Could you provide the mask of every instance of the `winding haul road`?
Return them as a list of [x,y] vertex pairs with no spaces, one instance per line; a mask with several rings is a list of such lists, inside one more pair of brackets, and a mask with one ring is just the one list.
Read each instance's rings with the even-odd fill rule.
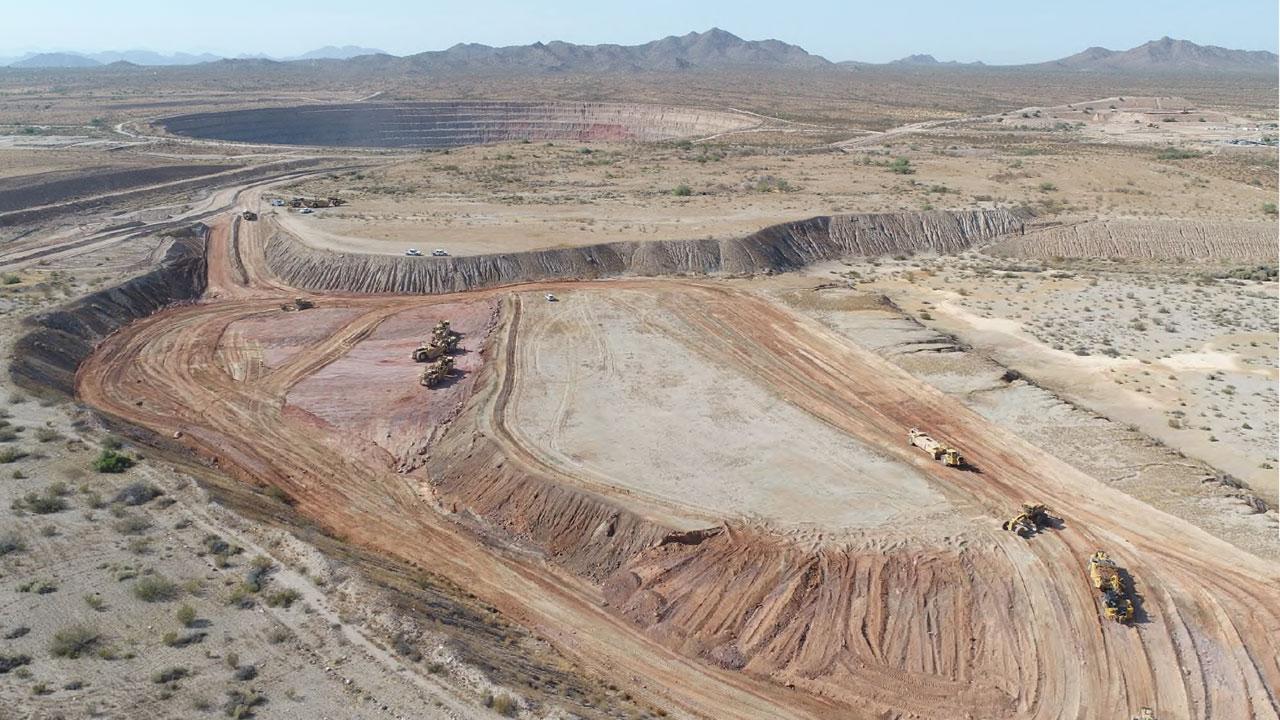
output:
[[[214,223],[209,246],[209,290],[204,301],[163,311],[111,335],[79,369],[78,395],[101,412],[165,435],[177,435],[195,452],[244,480],[277,485],[292,497],[298,510],[334,534],[454,579],[590,668],[661,707],[709,718],[1011,717],[1127,719],[1148,705],[1163,719],[1280,718],[1280,569],[1110,488],[979,417],[964,406],[815,323],[760,298],[715,283],[658,280],[552,283],[440,296],[330,296],[321,302],[358,311],[346,324],[278,366],[236,380],[218,350],[231,322],[279,312],[279,303],[302,294],[273,278],[263,259],[264,223],[240,223],[227,215]],[[411,307],[484,298],[556,293],[605,293],[622,286],[662,292],[667,310],[698,330],[685,340],[839,431],[882,449],[928,474],[974,527],[946,551],[962,558],[925,583],[922,569],[902,569],[915,582],[889,591],[864,576],[883,571],[895,548],[869,539],[864,547],[774,551],[789,540],[730,531],[696,547],[642,553],[627,566],[643,587],[670,602],[663,619],[647,624],[605,602],[602,586],[529,552],[484,541],[424,498],[416,482],[394,472],[380,456],[286,412],[286,394],[299,381],[341,357],[386,320]],[[1131,572],[1141,599],[1141,621],[1132,628],[1099,620],[1099,601],[1084,577],[1084,560],[1102,547]],[[929,462],[902,442],[908,426],[920,424],[956,440],[981,472],[959,472]],[[566,485],[577,482],[568,469],[550,467],[504,428],[500,403],[492,426],[473,429],[502,447],[518,471]],[[998,530],[998,518],[1028,499],[1047,503],[1065,518],[1065,527],[1025,541]],[[484,352],[493,370],[492,394],[520,377],[509,346],[519,340],[519,313],[508,311]],[[701,649],[729,637],[751,660],[742,671],[716,666]],[[635,500],[628,509],[658,521],[669,509]],[[813,557],[794,570],[778,560]],[[686,641],[670,641],[677,624]]]

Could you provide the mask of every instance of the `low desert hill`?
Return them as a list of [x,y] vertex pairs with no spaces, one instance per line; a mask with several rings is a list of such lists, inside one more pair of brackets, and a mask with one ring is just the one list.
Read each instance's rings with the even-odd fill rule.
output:
[[1057,68],[1080,71],[1141,72],[1166,71],[1236,72],[1266,71],[1275,72],[1277,68],[1277,54],[1266,51],[1235,50],[1211,45],[1200,45],[1189,41],[1164,37],[1125,51],[1116,51],[1094,46],[1074,55],[1038,65],[1045,68]]

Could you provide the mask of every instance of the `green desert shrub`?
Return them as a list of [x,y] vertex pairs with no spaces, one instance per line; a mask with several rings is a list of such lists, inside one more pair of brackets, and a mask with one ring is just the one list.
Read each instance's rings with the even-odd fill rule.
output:
[[133,588],[133,594],[140,600],[147,602],[168,602],[177,599],[181,593],[181,589],[178,584],[160,575],[148,575],[138,579]]
[[266,594],[265,601],[269,607],[279,607],[290,608],[294,602],[298,600],[301,596],[299,592],[291,588],[287,588],[279,591]]
[[51,486],[43,493],[30,492],[10,505],[12,509],[37,514],[53,514],[67,509],[69,504],[56,487]]
[[127,485],[117,492],[114,498],[114,502],[129,506],[137,506],[142,505],[163,494],[161,490],[149,483],[141,482],[135,482]]
[[4,556],[9,554],[23,551],[27,549],[26,541],[15,532],[10,531],[0,535],[0,556]]
[[135,461],[128,456],[111,449],[104,449],[94,461],[93,466],[94,470],[100,473],[122,473],[134,465]]
[[50,652],[54,657],[77,658],[96,649],[100,645],[102,638],[101,634],[97,629],[83,625],[70,625],[59,630],[54,634],[50,647]]
[[188,676],[190,672],[187,668],[179,666],[175,666],[155,671],[150,678],[154,684],[165,684],[175,682]]
[[1173,147],[1168,147],[1161,150],[1157,155],[1157,159],[1162,160],[1170,160],[1193,159],[1202,157],[1204,153],[1189,149]]
[[6,674],[12,670],[30,664],[32,660],[29,655],[21,654],[0,654],[0,674]]

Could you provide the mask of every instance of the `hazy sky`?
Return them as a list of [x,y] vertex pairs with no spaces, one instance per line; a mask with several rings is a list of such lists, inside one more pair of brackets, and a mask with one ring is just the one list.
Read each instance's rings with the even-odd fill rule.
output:
[[669,35],[717,26],[748,39],[778,38],[834,60],[886,61],[914,53],[930,53],[943,60],[1015,63],[1053,59],[1096,45],[1122,50],[1165,35],[1232,48],[1277,50],[1277,0],[1154,1],[1050,0],[880,0],[876,1],[800,0],[767,3],[756,0],[646,0],[642,2],[611,2],[607,0],[561,0],[557,2],[362,0],[186,0],[0,0],[0,56],[35,50],[120,50],[142,48],[166,52],[263,53],[278,56],[296,54],[325,45],[364,45],[400,54],[445,48],[460,41],[504,45],[559,39],[572,42],[636,44]]

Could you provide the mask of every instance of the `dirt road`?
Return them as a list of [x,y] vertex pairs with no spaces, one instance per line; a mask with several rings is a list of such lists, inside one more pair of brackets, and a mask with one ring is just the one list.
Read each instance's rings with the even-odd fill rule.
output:
[[[326,305],[356,311],[340,327],[279,366],[235,379],[217,350],[229,323],[274,313],[294,294],[271,280],[261,264],[262,224],[237,234],[224,220],[211,244],[209,300],[164,311],[111,336],[80,369],[77,391],[83,400],[106,413],[181,440],[235,476],[284,488],[299,510],[333,533],[456,579],[578,660],[660,706],[715,718],[914,717],[1124,718],[1149,705],[1163,718],[1277,718],[1280,681],[1280,572],[1276,567],[1094,480],[987,422],[960,404],[814,322],[724,285],[666,280],[547,284],[434,297],[328,296]],[[576,571],[572,553],[547,561],[525,548],[485,541],[425,499],[416,479],[394,473],[385,457],[286,411],[286,394],[299,381],[345,355],[387,319],[411,307],[525,292],[606,293],[622,288],[661,293],[663,307],[693,329],[681,341],[834,429],[896,457],[932,481],[968,529],[933,545],[911,541],[911,527],[878,529],[837,545],[734,525],[722,533],[632,551],[603,583]],[[485,352],[493,376],[475,398],[495,411],[494,424],[454,422],[454,464],[476,486],[488,482],[466,448],[488,443],[502,450],[494,472],[564,490],[574,508],[632,508],[626,495],[592,477],[590,486],[569,467],[554,467],[516,434],[502,433],[510,382],[519,382],[513,346],[519,341],[520,313],[508,312]],[[1100,621],[1098,599],[1085,580],[1084,562],[1095,549],[1107,549],[1131,573],[1142,602],[1135,628]],[[1027,499],[1046,502],[1064,517],[1065,527],[1026,541],[998,530],[998,519]],[[917,424],[960,444],[978,472],[945,469],[905,445],[906,429]],[[614,525],[575,530],[612,539]],[[559,518],[523,518],[520,532]],[[660,512],[637,521],[662,530]]]
[[[62,231],[52,236],[42,233],[31,234],[6,244],[0,255],[0,269],[21,266],[32,261],[71,257],[100,251],[136,238],[154,236],[224,214],[230,207],[240,204],[258,206],[262,192],[275,186],[333,172],[336,168],[326,167],[321,170],[283,170],[249,182],[240,182],[215,188],[204,198],[163,220],[109,226],[87,233],[78,228],[74,231]],[[156,186],[151,188],[133,189],[130,193],[158,190],[165,186]],[[282,163],[268,163],[252,169],[267,172],[272,165]],[[113,193],[87,199],[95,201],[107,201]],[[215,183],[219,175],[208,178],[210,183]],[[237,169],[221,175],[244,172]]]

